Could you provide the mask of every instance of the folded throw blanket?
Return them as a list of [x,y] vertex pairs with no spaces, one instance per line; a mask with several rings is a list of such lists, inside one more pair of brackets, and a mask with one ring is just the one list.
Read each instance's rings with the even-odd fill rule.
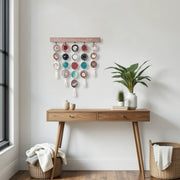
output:
[[160,169],[158,170],[164,170],[170,166],[172,158],[173,147],[171,146],[160,146],[156,144],[154,144],[153,147],[154,154],[155,160],[156,163],[158,168]]
[[[32,161],[32,165],[33,164],[36,158],[36,157],[32,158],[32,157],[37,155],[37,159],[38,158],[40,166],[43,172],[45,172],[53,168],[53,164],[52,159],[54,157],[55,147],[53,144],[45,143],[41,144],[38,144],[26,151],[27,161]],[[58,152],[57,157],[61,157],[64,164],[66,165],[67,163],[66,156],[64,152],[58,148]]]

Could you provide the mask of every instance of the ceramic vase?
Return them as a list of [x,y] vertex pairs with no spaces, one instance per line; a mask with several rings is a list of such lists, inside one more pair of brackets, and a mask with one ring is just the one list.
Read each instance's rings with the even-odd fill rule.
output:
[[122,101],[118,101],[118,106],[122,106],[120,107],[124,106],[124,102]]
[[68,110],[70,105],[70,104],[66,99],[63,103],[63,108],[64,110]]
[[131,93],[129,92],[126,98],[127,103],[128,105],[128,109],[133,110],[137,108],[137,97],[135,93]]

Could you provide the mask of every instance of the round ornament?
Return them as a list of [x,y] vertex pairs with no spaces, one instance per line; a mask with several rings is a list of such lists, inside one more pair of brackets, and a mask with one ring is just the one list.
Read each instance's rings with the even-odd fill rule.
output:
[[56,51],[53,55],[53,58],[56,60],[58,60],[60,57],[58,53]]
[[71,81],[71,86],[74,88],[78,86],[78,81],[74,79]]
[[62,57],[64,60],[68,60],[69,59],[69,55],[66,53],[65,52],[62,56]]
[[81,77],[83,78],[87,78],[88,76],[88,72],[86,70],[82,70],[80,74]]
[[95,53],[91,53],[90,57],[92,58],[90,59],[96,59],[97,58],[97,54]]
[[76,70],[78,67],[78,63],[77,62],[73,62],[71,65],[72,69]]
[[75,45],[72,45],[72,50],[73,52],[77,52],[79,49],[78,45],[77,44],[73,44]]
[[57,44],[56,43],[53,47],[54,51],[56,52],[60,51],[60,46]]
[[65,53],[66,52],[69,50],[69,45],[65,43],[62,45],[62,49]]
[[82,62],[81,65],[81,66],[82,69],[86,69],[87,67],[87,63],[86,62]]
[[72,71],[71,75],[72,77],[72,78],[76,79],[78,76],[78,72],[76,71]]
[[62,64],[65,69],[68,68],[69,65],[68,62],[63,62],[63,64]]
[[85,61],[88,59],[88,55],[85,53],[81,55],[81,59]]
[[67,69],[65,69],[62,71],[62,75],[64,78],[68,78],[70,73],[69,72]]
[[73,60],[76,61],[78,60],[78,55],[77,54],[73,54],[72,57]]
[[87,52],[88,50],[88,46],[84,44],[85,45],[82,45],[81,49],[83,50],[81,51]]
[[93,51],[97,51],[98,50],[98,46],[97,45],[93,43],[92,47],[91,45],[91,50]]
[[55,70],[58,70],[60,67],[60,63],[56,61],[56,62],[53,63],[53,66]]
[[91,63],[91,67],[94,68],[98,65],[97,64],[96,61],[92,61]]

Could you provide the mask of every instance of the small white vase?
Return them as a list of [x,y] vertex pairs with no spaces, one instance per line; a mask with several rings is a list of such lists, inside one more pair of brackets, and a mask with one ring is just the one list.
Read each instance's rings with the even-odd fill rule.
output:
[[124,102],[122,101],[118,101],[118,106],[124,106]]
[[70,103],[66,100],[63,102],[63,109],[65,110],[69,110]]
[[128,108],[131,110],[133,110],[137,108],[137,97],[135,93],[131,93],[129,92],[126,98],[127,104],[128,104]]

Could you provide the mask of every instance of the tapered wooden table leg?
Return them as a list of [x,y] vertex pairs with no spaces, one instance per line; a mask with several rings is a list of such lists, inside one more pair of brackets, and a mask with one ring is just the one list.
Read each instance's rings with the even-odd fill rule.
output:
[[64,126],[65,123],[63,122],[59,122],[58,125],[57,135],[56,140],[55,148],[54,159],[54,163],[51,176],[51,179],[53,179],[54,175],[55,168],[56,164],[56,160],[58,151],[58,147],[61,147],[62,141],[63,136]]
[[138,161],[140,172],[142,173],[143,179],[145,176],[144,171],[143,160],[142,155],[141,144],[140,139],[138,126],[138,122],[132,122],[134,134],[136,146],[137,154]]

